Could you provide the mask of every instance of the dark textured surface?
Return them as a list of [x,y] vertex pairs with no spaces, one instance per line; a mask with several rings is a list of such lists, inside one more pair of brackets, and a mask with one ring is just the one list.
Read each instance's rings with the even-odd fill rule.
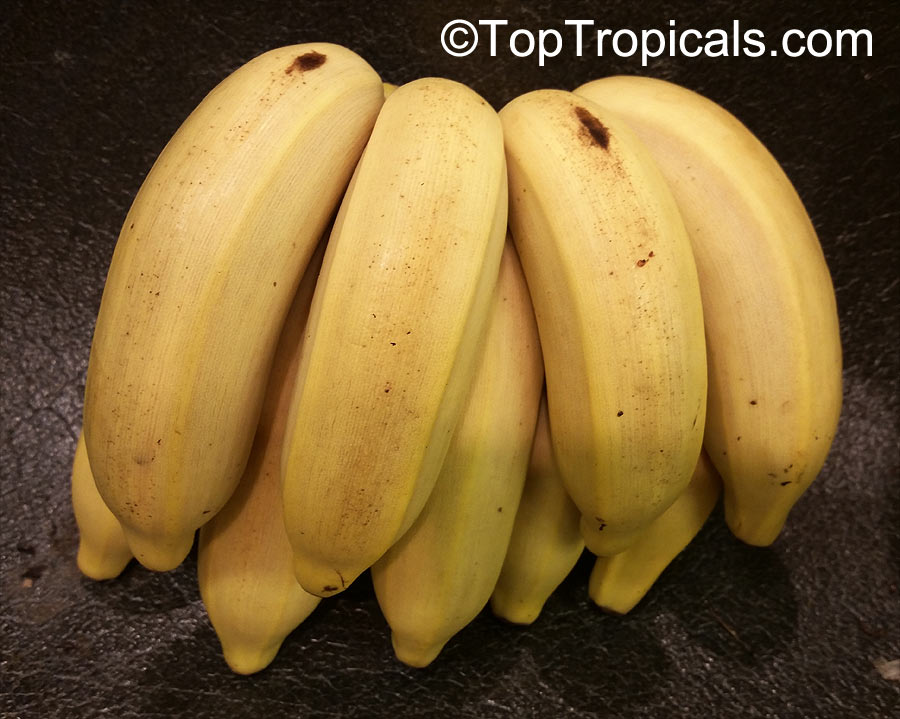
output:
[[[2,251],[0,255],[2,331],[2,532],[0,536],[0,714],[13,717],[287,716],[646,717],[889,717],[900,713],[900,683],[884,680],[874,666],[879,659],[900,659],[900,489],[898,485],[898,228],[897,75],[898,13],[894,2],[858,2],[832,10],[817,2],[787,12],[779,2],[686,3],[674,8],[651,2],[496,4],[479,11],[451,1],[430,10],[416,2],[374,4],[365,10],[328,2],[258,4],[231,11],[214,2],[5,3],[2,24]],[[570,88],[600,75],[642,71],[636,60],[574,56],[571,45],[540,69],[535,58],[490,57],[483,46],[467,59],[452,59],[439,48],[440,27],[453,18],[509,18],[512,27],[561,27],[564,18],[594,18],[599,26],[666,29],[671,17],[682,27],[729,27],[734,18],[774,35],[789,27],[869,27],[875,36],[874,58],[660,58],[642,72],[680,82],[721,102],[756,132],[785,166],[815,222],[836,284],[845,354],[845,408],[834,448],[823,473],[792,514],[783,536],[768,550],[748,548],[731,538],[718,511],[692,546],[669,568],[645,602],[625,619],[602,615],[586,599],[588,563],[582,562],[531,629],[511,628],[484,614],[453,640],[431,668],[415,672],[396,662],[368,580],[322,606],[286,643],[272,667],[253,678],[237,678],[227,670],[198,596],[194,555],[176,572],[156,575],[132,564],[118,580],[97,585],[81,577],[74,564],[77,537],[68,494],[68,474],[80,418],[84,376],[95,315],[119,226],[146,171],[174,129],[211,87],[239,64],[270,47],[308,40],[340,42],[361,53],[388,80],[401,82],[432,73],[468,82],[497,107],[521,92],[544,86]]]

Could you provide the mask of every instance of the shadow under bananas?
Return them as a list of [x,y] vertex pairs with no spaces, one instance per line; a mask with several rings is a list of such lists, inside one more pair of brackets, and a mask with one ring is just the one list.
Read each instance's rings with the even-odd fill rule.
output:
[[[140,715],[250,716],[283,708],[286,715],[310,717],[363,716],[377,703],[377,715],[495,717],[519,714],[524,717],[589,716],[613,706],[616,716],[678,716],[672,703],[688,662],[688,672],[704,671],[698,658],[711,656],[729,664],[752,665],[781,653],[794,640],[797,609],[786,571],[776,553],[742,545],[731,537],[718,509],[692,544],[671,564],[645,598],[627,617],[607,616],[588,599],[587,585],[594,558],[586,552],[531,627],[514,627],[494,618],[487,609],[451,640],[430,668],[409,669],[394,658],[388,627],[379,610],[368,572],[341,594],[322,602],[309,618],[287,638],[271,666],[252,677],[236,676],[225,664],[217,638],[202,607],[196,585],[196,549],[176,571],[157,575],[132,562],[117,582],[85,585],[91,600],[106,603],[120,617],[135,615],[134,627],[107,628],[118,634],[129,656],[105,664],[115,674],[107,689],[97,688],[113,707],[126,699],[119,687],[127,687],[127,703]],[[145,645],[130,635],[143,626]]]
[[[402,665],[393,655],[389,628],[381,616],[367,572],[345,592],[325,601],[286,640],[271,666],[250,678],[233,675],[224,662],[217,638],[200,604],[180,610],[182,629],[157,639],[154,647],[131,667],[132,705],[149,712],[247,716],[279,707],[303,717],[361,716],[376,703],[379,715],[472,717],[592,715],[604,707],[615,707],[616,716],[676,715],[671,703],[684,669],[680,657],[710,656],[748,666],[781,652],[794,640],[797,609],[785,568],[774,552],[744,546],[731,537],[718,509],[696,540],[669,567],[641,604],[623,618],[602,613],[588,598],[587,585],[594,558],[586,554],[548,602],[543,613],[531,627],[513,627],[492,617],[488,608],[450,641],[432,665],[419,671]],[[125,573],[145,573],[136,566]],[[193,555],[187,562],[195,570]]]
[[136,691],[136,702],[142,712],[172,716],[253,716],[282,709],[285,716],[341,716],[353,709],[356,715],[386,688],[380,674],[394,661],[384,621],[380,615],[369,576],[366,572],[341,594],[322,601],[309,617],[286,638],[274,660],[268,667],[250,677],[234,674],[226,665],[218,639],[200,602],[198,622],[192,634],[161,645],[148,660],[148,672],[140,677]]
[[[592,561],[585,555],[548,602],[539,619],[529,627],[517,627],[495,618],[488,608],[451,640],[432,665],[424,670],[409,669],[394,662],[393,680],[404,703],[396,708],[415,716],[506,717],[510,715],[552,717],[569,714],[593,716],[599,707],[615,705],[617,716],[636,715],[660,699],[659,688],[652,677],[665,671],[666,660],[663,651],[647,628],[637,623],[622,623],[593,610],[586,588]],[[447,705],[435,707],[434,696],[440,696]],[[616,649],[628,646],[627,653]]]
[[309,717],[388,715],[404,716],[507,717],[511,711],[523,716],[554,717],[569,713],[593,715],[598,707],[615,705],[617,716],[641,715],[650,706],[665,705],[664,688],[657,679],[668,671],[665,654],[648,626],[594,612],[586,591],[591,562],[585,557],[548,603],[545,611],[532,627],[513,627],[493,617],[488,608],[451,640],[430,668],[411,669],[394,658],[388,627],[379,610],[367,572],[345,592],[322,602],[309,618],[287,638],[271,666],[251,677],[234,676],[225,664],[217,638],[200,604],[183,618],[193,626],[191,634],[158,639],[153,649],[132,665],[131,676],[118,678],[131,686],[130,707],[156,715],[250,716],[283,708],[286,715]]
[[774,656],[787,654],[798,633],[798,608],[789,572],[776,551],[744,544],[732,536],[725,522],[721,502],[696,538],[669,566],[645,599],[633,612],[637,619],[643,614],[668,614],[676,620],[686,640],[715,657],[747,667],[767,663]]
[[544,611],[533,627],[523,630],[517,649],[519,660],[513,671],[529,670],[534,674],[518,679],[521,700],[513,708],[527,714],[534,701],[534,685],[541,688],[542,709],[535,716],[561,716],[567,714],[594,716],[667,716],[658,712],[667,704],[668,688],[661,679],[671,672],[671,663],[653,626],[643,622],[604,613],[588,597],[588,582],[595,558],[586,550],[573,571],[547,602]]
[[82,582],[92,599],[103,603],[112,611],[128,614],[164,614],[201,601],[196,579],[197,571],[197,542],[179,567],[167,572],[157,572],[146,569],[133,559],[116,579],[98,582],[82,577]]

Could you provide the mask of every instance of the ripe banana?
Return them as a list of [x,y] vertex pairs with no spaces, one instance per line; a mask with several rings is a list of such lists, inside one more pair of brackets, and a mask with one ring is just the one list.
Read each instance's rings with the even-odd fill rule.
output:
[[821,470],[836,431],[842,401],[841,350],[834,289],[817,236],[800,199],[781,167],[755,136],[732,115],[712,101],[677,85],[647,78],[614,77],[587,84],[575,91],[620,115],[647,145],[670,185],[690,233],[702,289],[709,357],[709,397],[705,446],[724,481],[725,518],[735,535],[751,545],[769,545],[778,536],[791,508]]
[[178,565],[191,547],[195,530],[217,513],[234,490],[247,461],[280,328],[307,263],[341,196],[383,101],[382,82],[360,57],[337,45],[314,43],[275,49],[247,63],[214,88],[176,132],[148,174],[128,214],[113,255],[97,321],[87,376],[83,429],[99,493],[121,523],[136,558],[149,569],[168,570]]
[[398,88],[385,103],[335,221],[312,306],[287,435],[283,463],[285,522],[294,549],[296,577],[307,591],[324,597],[340,591],[371,565],[412,525],[434,485],[471,381],[478,341],[486,318],[502,252],[507,220],[506,178],[501,127],[495,111],[471,89],[446,79],[421,79]]
[[383,82],[383,86],[384,96],[386,100],[395,90],[396,90],[398,86],[392,83]]
[[371,569],[377,600],[391,628],[394,650],[401,662],[421,668],[433,661],[449,639],[476,617],[488,601],[500,573],[520,499],[537,418],[543,380],[541,352],[530,297],[512,241],[507,240],[479,358],[464,409],[432,493],[416,522]]
[[77,564],[81,572],[91,579],[102,580],[115,578],[122,572],[131,559],[132,555],[119,522],[107,507],[97,490],[89,462],[84,439],[84,433],[80,431],[73,462],[71,481],[71,488],[74,513],[79,532],[79,544],[77,554]]
[[612,555],[628,547],[676,498],[689,482],[701,448],[706,400],[706,361],[700,293],[689,241],[673,198],[647,150],[624,124],[587,100],[563,91],[541,90],[518,97],[501,110],[509,166],[510,224],[531,292],[544,351],[549,415],[555,455],[567,490],[581,513],[582,533],[588,548],[597,555]]
[[304,329],[324,250],[324,241],[313,256],[302,279],[283,327],[269,379],[259,424],[247,466],[238,487],[223,509],[200,529],[198,559],[199,589],[210,620],[219,638],[226,661],[234,672],[249,675],[264,668],[273,660],[283,641],[318,605],[320,598],[306,593],[296,581],[293,571],[293,553],[284,528],[280,467],[284,433]]
[[641,537],[625,551],[612,557],[599,557],[596,561],[589,582],[589,593],[594,602],[606,611],[625,615],[643,598],[664,570],[698,533],[712,512],[721,493],[721,481],[706,452],[702,452],[688,487],[664,513],[654,521]]
[[553,455],[545,396],[541,404],[524,488],[502,570],[490,600],[493,614],[507,621],[518,624],[531,624],[536,620],[548,598],[575,566],[584,549],[584,542],[580,529],[580,513],[566,492]]

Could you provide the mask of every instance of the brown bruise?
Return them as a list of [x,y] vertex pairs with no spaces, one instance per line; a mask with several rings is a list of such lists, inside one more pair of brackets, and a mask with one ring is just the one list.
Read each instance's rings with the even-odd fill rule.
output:
[[609,130],[594,116],[586,109],[580,106],[575,106],[574,112],[582,126],[582,133],[590,138],[591,143],[607,150],[609,143]]
[[315,51],[311,51],[295,58],[292,64],[285,69],[285,74],[289,74],[295,70],[302,72],[313,70],[321,66],[326,62],[327,56]]

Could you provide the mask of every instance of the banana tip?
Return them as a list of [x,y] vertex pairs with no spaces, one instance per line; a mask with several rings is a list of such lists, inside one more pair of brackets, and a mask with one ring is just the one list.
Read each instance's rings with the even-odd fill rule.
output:
[[356,578],[362,572],[351,572],[345,569],[341,570],[325,566],[316,565],[300,558],[295,557],[294,568],[295,577],[303,589],[308,593],[322,598],[326,598],[337,594],[345,590]]
[[767,512],[753,512],[737,504],[726,493],[725,502],[725,520],[734,536],[748,545],[760,547],[767,547],[774,543],[780,534],[787,519],[788,511],[772,511],[771,507]]
[[543,605],[533,606],[521,602],[511,601],[499,598],[492,598],[491,603],[491,608],[494,615],[499,619],[507,623],[519,626],[527,626],[534,623],[542,611]]
[[122,556],[107,556],[93,553],[81,543],[77,552],[76,562],[81,573],[90,579],[97,581],[109,580],[118,577],[129,563],[131,558],[130,554]]
[[274,659],[280,647],[280,643],[275,646],[254,647],[242,646],[226,643],[222,643],[223,656],[228,666],[234,673],[242,675],[252,675],[268,667]]
[[151,536],[131,529],[123,525],[123,531],[129,546],[134,556],[144,567],[153,571],[169,571],[178,567],[189,553],[193,545],[195,531],[176,536]]
[[587,550],[599,557],[610,557],[625,551],[641,537],[644,528],[633,531],[622,531],[610,526],[603,520],[599,518],[589,518],[583,516],[581,520],[581,529]]
[[395,654],[400,661],[413,668],[424,668],[433,662],[440,653],[446,642],[431,643],[404,637],[394,632],[392,636],[392,643]]
[[628,605],[616,605],[613,603],[600,600],[594,599],[595,604],[605,613],[619,617],[623,617],[629,613],[634,606],[634,604]]

